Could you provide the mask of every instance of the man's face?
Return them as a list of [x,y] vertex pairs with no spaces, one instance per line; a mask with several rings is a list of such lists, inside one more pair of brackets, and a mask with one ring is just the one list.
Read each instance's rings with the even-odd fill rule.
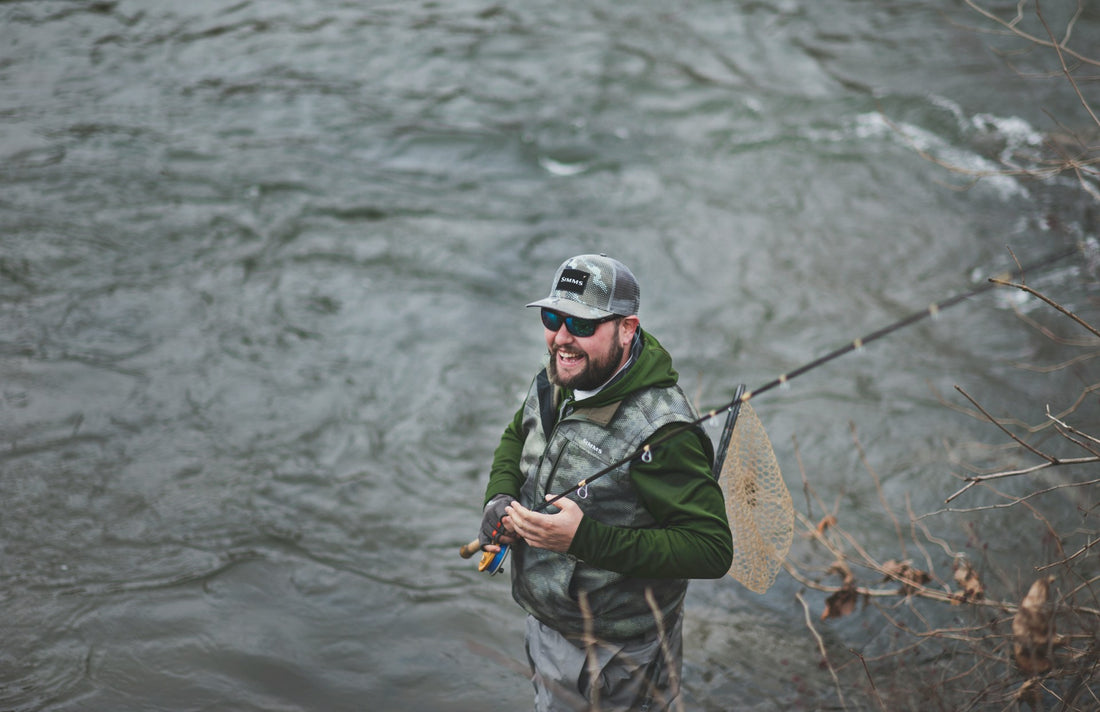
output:
[[606,382],[626,362],[626,348],[630,343],[637,325],[637,317],[625,317],[599,324],[594,333],[586,337],[573,336],[563,324],[556,332],[544,327],[545,337],[550,356],[549,375],[553,383],[564,388],[592,390]]

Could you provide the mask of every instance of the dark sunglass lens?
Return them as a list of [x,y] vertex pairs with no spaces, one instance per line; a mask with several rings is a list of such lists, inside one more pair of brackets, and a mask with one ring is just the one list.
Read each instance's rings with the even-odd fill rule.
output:
[[555,332],[560,329],[562,322],[561,315],[548,309],[543,308],[541,311],[541,318],[545,328]]
[[586,337],[593,335],[598,323],[596,320],[573,317],[566,318],[566,325],[569,332],[575,336]]

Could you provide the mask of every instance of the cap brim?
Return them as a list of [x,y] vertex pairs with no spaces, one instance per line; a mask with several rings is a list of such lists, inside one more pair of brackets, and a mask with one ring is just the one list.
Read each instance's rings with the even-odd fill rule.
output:
[[588,319],[599,319],[613,315],[611,312],[591,307],[573,300],[556,297],[549,297],[527,304],[526,307],[544,307],[568,315]]

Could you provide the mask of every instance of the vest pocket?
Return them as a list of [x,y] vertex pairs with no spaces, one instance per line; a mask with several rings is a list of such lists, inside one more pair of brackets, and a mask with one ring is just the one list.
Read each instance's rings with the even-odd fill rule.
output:
[[[546,484],[546,493],[556,494],[571,488],[580,482],[603,470],[609,465],[617,461],[616,452],[612,451],[613,440],[609,442],[593,438],[590,429],[587,434],[583,432],[565,432],[561,433],[563,443],[549,472],[543,480]],[[592,483],[593,487],[605,489],[610,486],[618,486],[617,480],[622,476],[620,472],[611,472]],[[575,501],[583,505],[585,491],[569,496]],[[624,465],[621,469],[624,473],[628,467]]]

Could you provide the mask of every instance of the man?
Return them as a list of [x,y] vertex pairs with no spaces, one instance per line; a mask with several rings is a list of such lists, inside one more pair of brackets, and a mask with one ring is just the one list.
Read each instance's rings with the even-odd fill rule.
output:
[[[499,543],[512,544],[512,597],[528,612],[526,642],[538,712],[577,710],[665,710],[677,700],[682,663],[681,624],[687,578],[721,578],[731,566],[732,544],[722,494],[711,474],[712,444],[699,427],[686,427],[697,415],[679,386],[670,356],[652,335],[641,329],[638,314],[640,289],[628,267],[604,255],[580,255],[558,267],[549,296],[526,306],[540,308],[549,359],[496,448],[485,497],[486,505],[479,539],[486,551],[499,551]],[[533,508],[672,431],[680,432],[540,513]]]

